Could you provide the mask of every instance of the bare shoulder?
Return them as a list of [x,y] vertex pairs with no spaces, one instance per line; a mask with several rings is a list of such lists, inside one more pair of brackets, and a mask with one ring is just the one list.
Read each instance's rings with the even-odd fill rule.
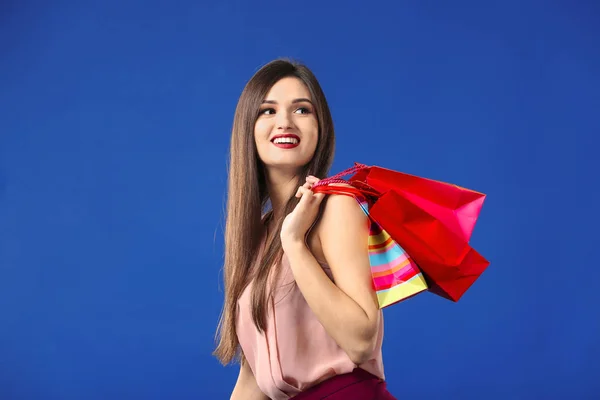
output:
[[323,224],[323,233],[338,231],[345,228],[361,228],[367,223],[367,217],[355,198],[347,195],[336,194],[328,195],[328,200],[324,206],[322,218]]
[[[323,207],[320,218],[314,229],[315,241],[313,238],[312,242],[317,242],[320,251],[318,255],[323,256],[328,263],[326,252],[328,251],[323,247],[332,244],[336,249],[332,250],[337,252],[337,248],[349,246],[352,243],[362,242],[367,243],[366,238],[368,234],[368,221],[367,217],[354,197],[340,194],[328,194],[323,203]],[[337,186],[351,186],[343,184],[334,184]]]
[[[353,218],[357,218],[363,221],[367,218],[364,213],[360,208],[359,204],[355,198],[346,194],[329,194],[327,197],[327,201],[323,211],[323,218],[328,221],[339,218],[345,219],[345,217]],[[343,184],[332,184],[332,186],[351,187],[351,185]]]

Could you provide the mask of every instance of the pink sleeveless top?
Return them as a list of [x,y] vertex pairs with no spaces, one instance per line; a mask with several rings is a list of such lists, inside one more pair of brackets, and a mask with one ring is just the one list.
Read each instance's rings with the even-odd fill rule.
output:
[[[280,400],[288,399],[326,379],[339,374],[350,373],[356,366],[326,331],[310,308],[296,284],[285,253],[281,263],[281,272],[274,294],[273,300],[268,303],[267,325],[266,334],[260,334],[253,323],[251,313],[251,298],[252,282],[247,286],[238,302],[236,329],[241,348],[262,392],[271,399]],[[359,367],[383,379],[385,378],[382,358],[383,324],[383,315],[380,315],[380,323],[377,344],[371,358]],[[324,271],[332,279],[331,271],[327,265],[322,264]],[[259,254],[263,254],[264,240],[263,240]]]

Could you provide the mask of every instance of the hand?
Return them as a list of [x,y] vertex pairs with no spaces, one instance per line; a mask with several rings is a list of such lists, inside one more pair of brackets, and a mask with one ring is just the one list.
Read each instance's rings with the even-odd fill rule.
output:
[[316,194],[312,192],[312,186],[320,180],[312,176],[308,176],[304,185],[298,188],[296,193],[296,197],[300,198],[300,201],[292,212],[286,216],[283,222],[280,236],[282,245],[284,251],[291,246],[297,244],[304,244],[306,234],[313,224],[318,214],[321,202],[325,195],[321,193]]

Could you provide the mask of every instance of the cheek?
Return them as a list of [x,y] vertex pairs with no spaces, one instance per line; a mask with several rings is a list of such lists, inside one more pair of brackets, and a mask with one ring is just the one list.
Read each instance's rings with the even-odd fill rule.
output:
[[317,137],[319,128],[317,119],[313,116],[309,117],[305,117],[299,118],[295,121],[296,126],[302,131],[303,135],[313,137]]
[[319,129],[318,123],[316,120],[312,121],[308,127],[307,131],[309,134],[313,145],[316,146],[317,142],[318,142],[319,134],[318,135]]
[[260,120],[256,122],[254,128],[254,136],[257,140],[261,138],[261,136],[264,136],[264,130],[265,130],[263,121],[262,123]]
[[255,124],[254,129],[254,138],[257,145],[260,145],[260,143],[269,137],[269,130],[265,123],[261,121],[257,121]]
[[254,140],[258,155],[261,159],[265,157],[268,153],[270,143],[268,140],[270,136],[271,129],[269,124],[259,120],[255,123],[254,130]]

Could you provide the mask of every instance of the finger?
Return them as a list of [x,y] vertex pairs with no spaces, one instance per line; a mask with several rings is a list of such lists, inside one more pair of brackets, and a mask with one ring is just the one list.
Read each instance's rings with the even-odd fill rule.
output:
[[309,187],[306,187],[306,184],[302,186],[298,188],[298,189],[295,196],[296,197],[298,198],[303,197],[304,194],[308,193],[312,193],[312,192]]
[[316,182],[313,180],[311,180],[307,178],[306,183],[302,186],[309,188],[307,189],[312,189],[312,188]]
[[301,197],[300,188],[304,188],[308,190],[310,190],[311,189],[313,185],[309,182],[306,182],[305,184],[300,187],[297,191],[295,196],[297,197]]
[[300,188],[300,193],[301,198],[298,205],[301,208],[306,207],[313,203],[315,199],[315,194],[309,189],[304,188]]
[[311,192],[310,188],[303,186],[300,187],[299,187],[298,191],[302,197],[307,196],[309,196],[313,193]]
[[319,181],[319,179],[311,175],[310,175],[306,177],[306,181],[309,182],[314,185],[315,184]]

